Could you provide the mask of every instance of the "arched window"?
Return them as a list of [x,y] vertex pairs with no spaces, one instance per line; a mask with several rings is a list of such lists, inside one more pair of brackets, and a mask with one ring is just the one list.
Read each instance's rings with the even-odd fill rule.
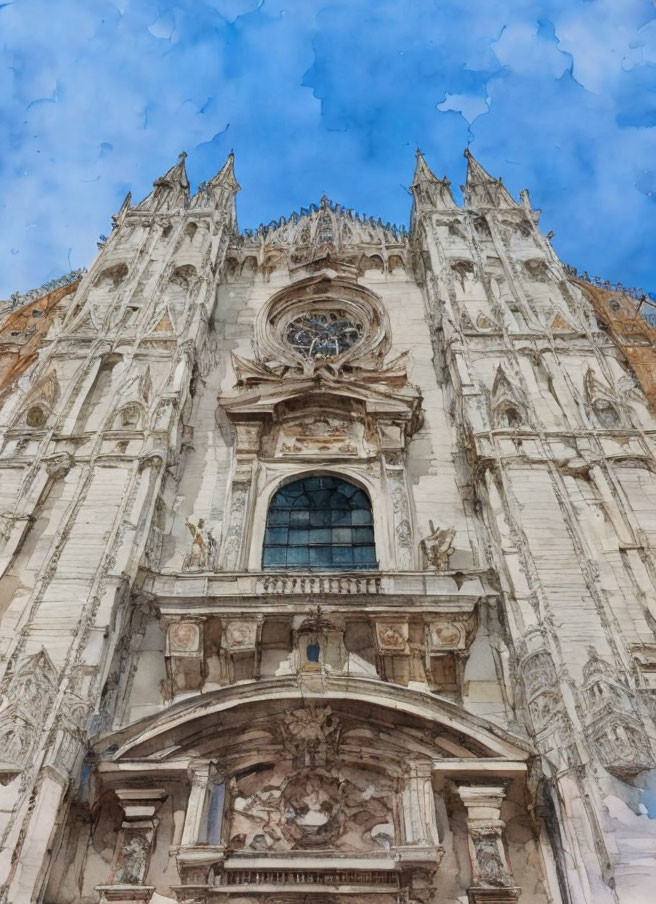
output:
[[262,562],[264,569],[289,569],[319,571],[373,569],[378,567],[376,559],[371,504],[365,492],[347,481],[336,477],[314,475],[292,482],[279,489],[273,497],[269,507]]

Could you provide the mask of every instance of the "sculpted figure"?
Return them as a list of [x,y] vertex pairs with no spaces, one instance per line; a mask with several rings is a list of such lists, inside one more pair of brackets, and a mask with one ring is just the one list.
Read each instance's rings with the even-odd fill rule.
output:
[[192,537],[190,549],[184,558],[183,569],[188,570],[207,567],[211,564],[215,548],[215,541],[211,532],[204,529],[204,519],[199,519],[198,524],[194,525],[189,519],[186,519],[186,526]]
[[420,547],[422,552],[424,568],[433,568],[438,571],[447,571],[449,564],[449,560],[454,551],[453,542],[455,535],[455,528],[435,528],[433,522],[429,520],[430,532],[429,536],[421,540]]

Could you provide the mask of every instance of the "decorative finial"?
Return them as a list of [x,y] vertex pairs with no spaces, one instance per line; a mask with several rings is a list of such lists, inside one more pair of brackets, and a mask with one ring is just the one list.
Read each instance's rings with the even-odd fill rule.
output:
[[184,161],[187,157],[187,153],[184,151],[183,151],[179,154],[178,159],[180,161]]

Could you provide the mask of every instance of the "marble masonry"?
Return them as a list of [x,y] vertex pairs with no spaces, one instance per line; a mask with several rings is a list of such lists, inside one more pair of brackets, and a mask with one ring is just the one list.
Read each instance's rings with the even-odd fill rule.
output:
[[517,200],[468,153],[462,206],[418,153],[409,230],[383,223],[327,200],[250,232],[237,228],[233,158],[191,195],[183,155],[139,204],[127,197],[91,268],[0,308],[0,900],[9,904],[584,904],[654,904],[656,871],[656,336],[628,297],[572,278],[541,231],[527,191]]

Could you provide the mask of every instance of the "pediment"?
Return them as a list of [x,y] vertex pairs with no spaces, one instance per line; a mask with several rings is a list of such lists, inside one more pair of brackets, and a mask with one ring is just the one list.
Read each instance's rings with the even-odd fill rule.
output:
[[278,416],[281,409],[294,403],[304,402],[306,407],[336,404],[340,405],[347,401],[358,404],[366,414],[395,416],[408,421],[418,417],[421,399],[411,390],[404,394],[380,384],[369,384],[354,380],[321,378],[317,379],[288,379],[245,390],[232,396],[220,396],[219,402],[228,415],[259,417],[266,415]]
[[[274,679],[236,687],[228,687],[174,704],[170,708],[99,740],[96,745],[96,753],[112,762],[136,759],[150,759],[159,762],[193,756],[231,758],[244,764],[264,761],[303,740],[303,733],[318,743],[320,728],[312,725],[312,716],[302,710],[329,708],[340,725],[339,744],[342,755],[348,755],[349,748],[364,750],[374,759],[384,756],[391,762],[402,763],[410,752],[431,759],[456,759],[468,761],[488,758],[526,761],[532,753],[529,743],[462,709],[429,693],[371,680],[329,678],[322,692],[314,692],[290,679]],[[291,720],[292,729],[283,727]],[[300,724],[308,720],[306,729]]]

